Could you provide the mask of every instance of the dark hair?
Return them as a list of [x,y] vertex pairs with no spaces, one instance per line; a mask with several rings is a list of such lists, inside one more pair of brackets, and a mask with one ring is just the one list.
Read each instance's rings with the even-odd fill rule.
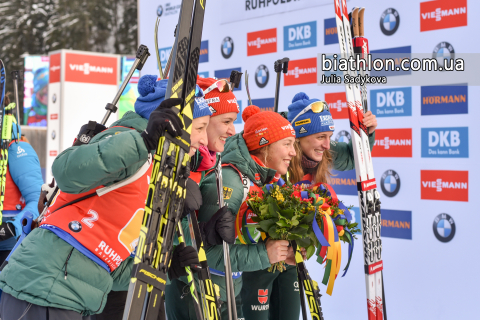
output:
[[[11,93],[9,92],[7,92],[4,97],[4,105],[6,106],[11,103],[10,98],[11,97],[9,97]],[[0,106],[0,107],[4,107],[2,106]]]

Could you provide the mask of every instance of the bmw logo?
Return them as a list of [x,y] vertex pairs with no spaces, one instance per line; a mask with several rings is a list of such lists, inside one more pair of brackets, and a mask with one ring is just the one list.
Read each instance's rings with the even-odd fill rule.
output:
[[455,57],[455,51],[453,47],[450,43],[446,42],[441,42],[434,48],[433,53],[433,58],[438,59],[437,60],[439,67],[444,67],[445,61],[446,60],[454,59]]
[[225,37],[222,42],[221,47],[221,51],[222,55],[225,59],[229,59],[232,56],[234,48],[234,44],[233,40],[229,37]]
[[398,30],[400,22],[400,17],[398,12],[393,8],[388,8],[382,13],[380,21],[380,27],[383,33],[388,36],[392,35]]
[[336,135],[335,140],[337,142],[342,142],[349,143],[350,139],[351,141],[351,136],[346,130],[342,130]]
[[52,130],[51,137],[53,141],[56,137],[56,133],[55,130]]
[[163,12],[163,9],[162,5],[159,5],[157,9],[157,15],[158,17],[162,16]]
[[256,69],[255,74],[255,81],[258,87],[260,88],[264,88],[268,83],[269,77],[269,73],[268,68],[264,65],[262,64]]
[[433,227],[433,231],[436,238],[440,241],[445,243],[451,241],[455,234],[456,228],[455,223],[452,217],[445,213],[443,213],[436,216],[434,220]]
[[52,102],[55,103],[57,99],[56,94],[53,94],[52,97]]
[[81,226],[80,222],[76,221],[71,221],[68,226],[70,230],[77,233],[81,231],[82,229],[82,224]]
[[381,188],[384,194],[388,197],[393,197],[399,192],[400,188],[400,179],[398,173],[397,173],[393,170],[388,170],[382,175],[381,180]]
[[16,205],[16,210],[21,210],[22,208],[23,207],[19,204]]

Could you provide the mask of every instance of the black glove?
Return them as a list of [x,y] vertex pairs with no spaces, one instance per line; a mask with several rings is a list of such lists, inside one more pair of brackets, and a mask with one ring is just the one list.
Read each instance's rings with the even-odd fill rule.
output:
[[187,275],[185,267],[190,267],[192,272],[196,272],[201,269],[201,265],[200,265],[197,251],[191,246],[186,246],[183,242],[174,249],[169,270],[168,271],[168,275],[171,280]]
[[202,222],[199,224],[203,242],[206,247],[223,244],[223,240],[224,241],[232,245],[235,241],[235,217],[228,208],[229,207],[225,206],[216,212],[208,222]]
[[9,223],[2,223],[2,224],[0,227],[0,241],[4,241],[10,238],[15,236],[15,228],[13,224]]
[[171,136],[175,137],[181,135],[181,132],[183,125],[180,119],[170,108],[175,106],[181,104],[183,100],[179,98],[165,99],[150,115],[146,129],[141,135],[148,150],[156,150],[160,137],[164,135],[166,130]]
[[184,203],[184,210],[182,215],[182,219],[194,211],[199,209],[202,204],[202,197],[199,186],[198,185],[195,181],[189,178],[188,178],[187,182],[187,186],[186,197]]

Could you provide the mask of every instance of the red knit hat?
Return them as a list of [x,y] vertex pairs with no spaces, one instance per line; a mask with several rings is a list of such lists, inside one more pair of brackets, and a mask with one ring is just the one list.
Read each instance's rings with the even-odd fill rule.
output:
[[245,123],[243,137],[246,142],[247,147],[249,151],[252,151],[288,137],[295,137],[295,131],[289,121],[276,112],[268,111],[262,111],[258,106],[251,105],[243,110],[242,117]]
[[[214,89],[205,95],[205,99],[210,108],[212,112],[212,117],[222,114],[232,112],[239,113],[240,109],[235,96],[232,92],[221,93],[218,89]],[[197,75],[197,83],[200,87],[204,91],[218,80],[211,78],[203,78]]]

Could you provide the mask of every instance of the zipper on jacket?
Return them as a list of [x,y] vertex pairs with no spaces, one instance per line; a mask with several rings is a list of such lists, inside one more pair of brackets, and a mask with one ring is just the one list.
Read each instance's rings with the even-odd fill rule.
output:
[[72,249],[67,257],[66,261],[65,262],[65,266],[64,264],[65,268],[64,275],[65,275],[64,279],[67,280],[67,268],[68,262],[73,252],[74,248],[72,248]]

